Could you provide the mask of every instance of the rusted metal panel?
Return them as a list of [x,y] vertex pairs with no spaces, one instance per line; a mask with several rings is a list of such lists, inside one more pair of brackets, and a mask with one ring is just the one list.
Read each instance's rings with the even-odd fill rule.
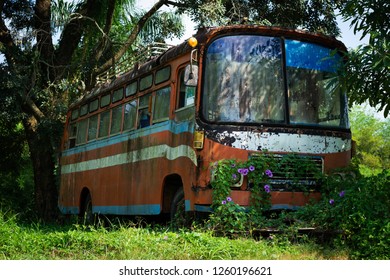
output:
[[68,155],[63,157],[61,169],[61,197],[60,204],[64,207],[78,207],[78,199],[83,188],[87,186],[93,197],[93,204],[98,207],[141,205],[161,205],[161,192],[164,178],[170,174],[181,174],[187,185],[191,185],[190,176],[197,164],[196,154],[192,147],[187,144],[191,142],[192,134],[189,130],[178,133],[173,133],[168,130],[160,131],[152,126],[149,131],[156,129],[156,133],[147,133],[144,129],[144,136],[131,136],[130,132],[117,143],[110,145],[110,141],[102,140],[80,148],[75,148],[73,153],[68,150]]
[[347,151],[351,149],[351,139],[347,138],[343,139],[339,137],[318,135],[300,134],[295,131],[295,133],[290,133],[278,132],[280,133],[270,132],[240,131],[230,131],[211,130],[206,132],[207,137],[221,144],[245,150],[258,151],[266,150],[270,152],[289,153],[322,154],[341,152]]

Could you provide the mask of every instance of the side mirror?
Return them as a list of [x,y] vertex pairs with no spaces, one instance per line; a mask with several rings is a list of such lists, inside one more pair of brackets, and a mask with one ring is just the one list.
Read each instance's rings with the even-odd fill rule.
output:
[[186,66],[184,76],[184,82],[186,86],[192,86],[196,87],[198,83],[198,66],[196,65],[192,65],[192,62],[190,65]]

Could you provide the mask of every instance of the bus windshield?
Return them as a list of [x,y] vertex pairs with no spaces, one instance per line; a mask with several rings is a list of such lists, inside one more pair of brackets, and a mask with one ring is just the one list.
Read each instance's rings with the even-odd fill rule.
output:
[[[286,40],[276,37],[249,35],[224,36],[215,40],[208,46],[206,56],[204,74],[202,111],[204,118],[210,122],[233,123],[266,123],[319,126],[348,128],[346,95],[341,93],[336,74],[337,67],[341,60],[340,56],[328,48],[311,43],[294,40]],[[286,72],[283,71],[283,65],[286,65]]]

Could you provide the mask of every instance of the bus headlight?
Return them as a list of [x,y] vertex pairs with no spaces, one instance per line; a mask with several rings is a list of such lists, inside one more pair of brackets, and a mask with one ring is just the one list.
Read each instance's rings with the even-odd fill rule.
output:
[[[242,184],[243,186],[244,176],[241,174],[233,174],[232,177],[231,184],[231,188],[241,188]],[[212,167],[211,168],[211,183],[217,180],[216,169],[214,166]]]

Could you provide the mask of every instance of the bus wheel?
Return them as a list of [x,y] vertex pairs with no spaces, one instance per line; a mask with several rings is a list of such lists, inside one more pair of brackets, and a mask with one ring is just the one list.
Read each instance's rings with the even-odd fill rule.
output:
[[186,227],[190,226],[193,220],[193,218],[190,212],[185,211],[185,207],[184,192],[182,188],[180,188],[176,193],[173,198],[171,205],[171,214],[170,212],[171,223],[175,228],[179,228]]
[[87,225],[94,225],[95,221],[95,214],[93,214],[92,209],[92,202],[91,195],[88,193],[86,197],[82,206],[82,209],[80,213],[80,219],[82,224]]

